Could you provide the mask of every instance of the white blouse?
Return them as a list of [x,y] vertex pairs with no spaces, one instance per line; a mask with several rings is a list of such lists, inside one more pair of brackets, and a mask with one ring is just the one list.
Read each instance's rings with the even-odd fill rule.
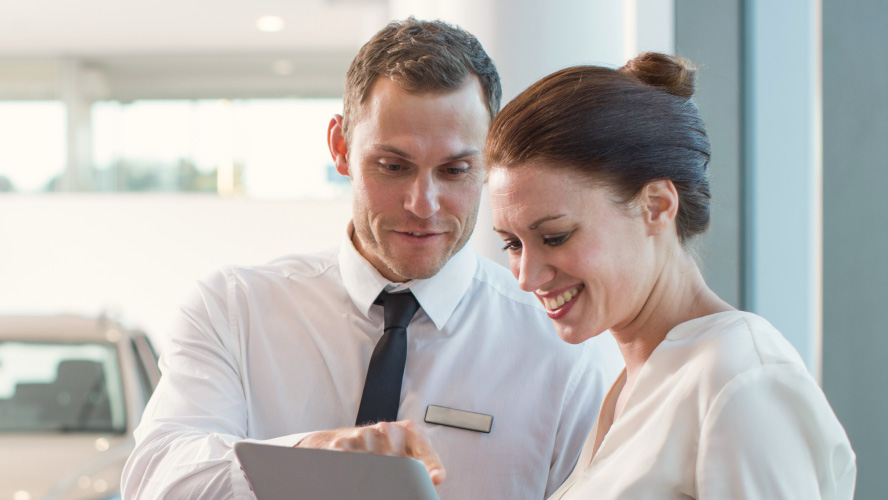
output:
[[856,472],[855,457],[847,436],[818,385],[807,371],[799,355],[783,336],[763,318],[747,312],[729,311],[698,318],[676,326],[646,361],[626,398],[624,408],[614,422],[614,407],[627,378],[625,370],[612,387],[572,474],[549,500],[601,499],[853,499]]

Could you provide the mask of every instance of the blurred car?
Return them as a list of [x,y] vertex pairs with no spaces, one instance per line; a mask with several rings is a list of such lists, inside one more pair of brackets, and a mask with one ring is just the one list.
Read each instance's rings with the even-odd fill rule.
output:
[[0,500],[36,500],[40,499],[89,500],[119,498],[119,483],[123,464],[133,448],[132,431],[138,423],[146,403],[160,377],[156,354],[144,332],[124,328],[121,324],[104,317],[61,316],[0,316]]

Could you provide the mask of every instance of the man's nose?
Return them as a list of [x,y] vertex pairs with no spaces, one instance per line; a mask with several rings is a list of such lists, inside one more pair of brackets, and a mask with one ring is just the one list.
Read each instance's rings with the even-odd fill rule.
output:
[[420,218],[429,218],[440,210],[439,195],[440,188],[437,182],[428,174],[420,174],[412,181],[405,200],[405,209],[413,213]]

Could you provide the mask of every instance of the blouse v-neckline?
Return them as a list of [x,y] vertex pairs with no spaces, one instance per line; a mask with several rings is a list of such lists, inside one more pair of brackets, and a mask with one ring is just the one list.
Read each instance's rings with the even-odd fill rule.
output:
[[[615,414],[616,404],[624,388],[627,381],[627,370],[624,368],[608,392],[600,410],[594,438],[592,452],[584,468],[590,466],[602,443],[614,423],[616,415]],[[628,399],[632,394],[627,394],[627,403],[628,405]],[[627,405],[624,404],[624,410]]]
[[[680,340],[698,333],[700,324],[706,321],[711,321],[726,315],[738,313],[740,311],[721,311],[685,321],[673,327],[651,353],[640,369],[638,375],[626,395],[626,400],[620,414],[625,414],[632,404],[632,399],[640,386],[644,386],[644,380],[650,370],[651,359],[662,354],[665,344],[670,341]],[[615,423],[615,412],[617,400],[624,389],[627,381],[627,369],[624,368],[609,390],[602,404],[597,422],[594,428],[594,436],[590,434],[585,447],[591,442],[592,446],[591,454],[587,457],[581,456],[579,464],[584,463],[583,470],[588,469],[597,455],[604,441]]]

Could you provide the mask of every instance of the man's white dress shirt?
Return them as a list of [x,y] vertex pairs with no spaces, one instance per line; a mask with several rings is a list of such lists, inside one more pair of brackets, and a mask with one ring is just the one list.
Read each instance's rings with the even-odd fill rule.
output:
[[[200,283],[196,292],[183,307],[180,320],[161,359],[162,378],[136,431],[136,447],[125,467],[122,484],[123,498],[252,498],[251,492],[231,446],[246,439],[290,447],[312,431],[354,426],[370,356],[383,331],[383,308],[372,304],[382,290],[411,289],[422,307],[408,327],[408,348],[398,419],[412,419],[427,432],[447,471],[447,480],[437,489],[442,500],[540,499],[555,491],[571,471],[606,390],[623,365],[611,336],[577,346],[561,342],[538,300],[521,290],[506,269],[475,254],[468,245],[454,256],[436,276],[399,285],[388,282],[345,240],[338,251],[285,257],[261,267],[228,267]],[[490,434],[424,423],[424,417],[428,404],[493,415]]]
[[763,318],[747,312],[729,311],[702,317],[677,325],[647,359],[628,395],[621,413],[613,421],[614,405],[625,383],[625,370],[614,384],[603,405],[600,416],[584,448],[574,473],[551,499],[631,500],[636,499],[741,499],[852,500],[856,474],[855,457],[846,434],[818,385],[808,372],[798,353],[780,333]]

